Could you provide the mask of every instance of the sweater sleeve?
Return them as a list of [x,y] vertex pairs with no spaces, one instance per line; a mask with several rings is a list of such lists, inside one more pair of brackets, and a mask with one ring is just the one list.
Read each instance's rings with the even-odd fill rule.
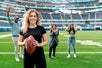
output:
[[13,25],[13,23],[11,19],[9,18],[11,17],[7,17],[8,22],[12,25]]

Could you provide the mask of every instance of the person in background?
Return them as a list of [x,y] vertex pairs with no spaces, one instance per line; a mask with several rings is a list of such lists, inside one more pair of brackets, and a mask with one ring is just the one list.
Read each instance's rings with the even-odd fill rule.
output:
[[71,45],[72,45],[74,52],[74,58],[78,57],[76,55],[76,44],[75,46],[76,42],[75,37],[76,31],[74,27],[74,24],[69,24],[68,28],[67,29],[68,33],[69,32],[68,45],[68,54],[67,58],[70,58],[71,57],[70,53]]
[[[21,26],[21,22],[17,21],[19,20],[19,17],[17,16],[14,17],[14,21],[11,20],[10,14],[11,8],[10,7],[6,7],[6,9],[7,19],[10,24],[12,28],[12,38],[14,45],[15,59],[15,60],[19,62],[20,61],[18,55],[18,44],[17,41],[18,43],[18,38],[20,31]],[[21,47],[20,50],[20,57],[24,58],[23,57],[23,47]]]
[[[49,52],[49,58],[55,58],[56,56],[55,52],[56,54],[56,48],[58,44],[58,40],[59,30],[58,30],[56,25],[54,23],[52,26],[51,24],[50,35],[50,42],[49,47],[50,45]],[[53,51],[53,55],[52,53]]]
[[[39,19],[40,16],[37,10],[33,9],[29,9],[24,15],[23,19],[22,28],[22,29],[19,36],[18,42],[19,46],[25,46],[24,51],[24,68],[34,68],[36,65],[36,68],[46,68],[46,61],[44,53],[44,51],[43,47],[48,44],[48,38],[46,32],[46,31],[40,24],[40,17]],[[28,38],[31,34],[35,39],[37,41],[33,42],[35,46],[36,43],[36,50],[31,54],[29,54],[26,50],[26,41],[25,43],[27,36]]]

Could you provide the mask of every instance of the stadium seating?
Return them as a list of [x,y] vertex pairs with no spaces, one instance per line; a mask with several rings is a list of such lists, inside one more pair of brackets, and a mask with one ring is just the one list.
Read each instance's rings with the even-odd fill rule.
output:
[[81,19],[80,15],[78,14],[72,14],[72,19]]
[[81,14],[82,18],[84,19],[88,19],[88,13],[85,13]]
[[[95,0],[39,0],[23,1],[19,1],[9,0],[9,2],[5,2],[4,0],[0,1],[0,17],[1,17],[0,19],[5,21],[6,20],[6,16],[5,7],[2,6],[6,6],[8,5],[13,7],[15,11],[13,14],[13,11],[10,15],[13,20],[14,15],[15,16],[18,15],[21,20],[24,13],[27,9],[32,8],[36,9],[40,12],[41,16],[41,19],[42,25],[46,23],[47,23],[47,25],[53,24],[57,24],[60,28],[62,26],[63,28],[62,24],[60,27],[58,24],[58,23],[68,25],[66,24],[73,22],[71,23],[79,24],[83,27],[85,26],[85,22],[88,21],[89,21],[91,25],[95,25],[96,22],[102,22],[102,11],[87,12],[77,13],[64,13],[60,11],[59,10],[59,9],[64,9],[75,10],[87,10],[97,8],[101,8],[102,5],[98,3],[96,4]],[[0,24],[1,26],[5,26],[5,24],[1,23],[3,24]],[[54,11],[56,11],[57,9],[58,11],[58,13]],[[63,7],[60,8],[60,6],[62,6]],[[64,5],[66,6],[63,6],[62,5],[65,4]],[[66,3],[69,2],[68,4]],[[62,4],[60,4],[61,2]],[[69,4],[70,2],[70,6]]]
[[66,20],[71,19],[70,14],[62,13],[61,12],[62,19],[68,19]]
[[61,19],[61,17],[59,13],[53,13],[51,14],[53,18],[54,19]]
[[50,14],[46,13],[41,13],[43,19],[52,19]]

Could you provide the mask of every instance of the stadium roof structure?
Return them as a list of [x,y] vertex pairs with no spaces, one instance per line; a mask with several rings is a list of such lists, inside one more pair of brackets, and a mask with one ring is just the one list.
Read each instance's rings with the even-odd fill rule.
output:
[[57,3],[61,3],[64,2],[62,3],[71,2],[92,2],[97,0],[32,0],[30,1],[39,2],[50,2]]
[[[102,8],[102,6],[95,5],[98,3],[98,0],[25,0],[27,1],[23,0],[22,1],[20,0],[16,0],[16,2],[28,3],[33,4],[33,8],[38,8],[41,9],[39,8],[43,9],[41,8],[46,9],[47,8],[48,9],[52,9],[56,10],[61,9],[74,10],[85,10],[98,8]],[[24,6],[27,7],[29,6]],[[34,6],[35,6],[36,7],[34,7]]]

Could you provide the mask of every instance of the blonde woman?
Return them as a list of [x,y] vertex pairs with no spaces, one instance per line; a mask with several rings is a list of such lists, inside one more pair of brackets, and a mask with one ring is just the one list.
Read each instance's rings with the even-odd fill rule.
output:
[[26,38],[31,35],[35,38],[36,42],[33,43],[36,44],[37,47],[33,54],[28,54],[26,50],[25,48],[24,50],[24,68],[34,68],[34,64],[36,67],[37,68],[46,68],[46,62],[44,53],[43,46],[47,45],[48,43],[48,38],[45,30],[42,26],[38,25],[40,24],[39,21],[40,23],[39,13],[34,9],[29,9],[24,15],[23,23],[21,32],[20,33],[18,41],[19,46],[25,46],[26,43],[25,42]]

